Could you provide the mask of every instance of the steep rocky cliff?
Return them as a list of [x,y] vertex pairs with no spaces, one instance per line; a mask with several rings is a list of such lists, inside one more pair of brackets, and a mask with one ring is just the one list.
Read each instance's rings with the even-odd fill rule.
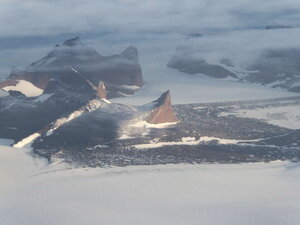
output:
[[150,113],[146,120],[148,123],[155,124],[165,123],[178,122],[178,120],[175,115],[171,104],[171,98],[170,91],[168,90],[162,94],[160,98],[153,102],[154,106],[154,108]]

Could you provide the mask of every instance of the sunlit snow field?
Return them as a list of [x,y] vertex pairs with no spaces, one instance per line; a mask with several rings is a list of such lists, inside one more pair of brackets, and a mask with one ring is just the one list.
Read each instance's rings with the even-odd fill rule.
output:
[[146,166],[119,168],[90,168],[72,169],[59,164],[49,165],[43,159],[30,157],[28,150],[5,147],[0,147],[0,175],[1,179],[0,192],[0,224],[7,225],[14,225],[18,224],[27,225],[55,225],[59,224],[70,225],[86,225],[101,224],[118,225],[122,224],[141,225],[149,224],[164,225],[197,225],[201,224],[212,225],[255,225],[260,224],[269,225],[298,225],[300,217],[300,165],[286,162],[281,162],[228,165],[182,165]]

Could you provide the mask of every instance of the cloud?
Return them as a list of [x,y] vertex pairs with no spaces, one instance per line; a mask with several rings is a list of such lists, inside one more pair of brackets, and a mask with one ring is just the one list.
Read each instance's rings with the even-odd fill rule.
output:
[[299,26],[300,2],[296,0],[267,0],[263,1],[259,0],[189,0],[185,1],[179,0],[103,0],[99,1],[93,0],[23,0],[0,0],[1,5],[0,12],[0,37],[14,36],[55,35],[76,32],[100,32],[107,31],[130,32],[189,32],[192,30],[219,29],[223,30],[253,27],[262,27],[268,24],[288,23],[290,25]]
[[6,77],[10,73],[11,69],[14,65],[17,69],[22,69],[26,68],[29,64],[39,59],[47,54],[52,48],[48,46],[49,47],[24,48],[0,51],[0,80],[2,77],[2,79]]
[[180,57],[194,59],[203,59],[212,64],[218,64],[222,59],[227,58],[231,60],[237,65],[246,68],[256,60],[257,60],[264,50],[273,49],[300,49],[299,39],[300,33],[300,28],[294,29],[285,29],[263,30],[249,30],[226,32],[219,32],[212,35],[204,35],[203,37],[186,40],[177,48],[176,57]]
[[[8,74],[12,65],[19,66],[25,66],[47,54],[55,44],[77,35],[81,37],[84,43],[97,49],[100,54],[109,55],[118,53],[130,45],[135,45],[139,50],[142,67],[151,67],[151,63],[159,57],[167,64],[177,46],[185,35],[194,32],[204,33],[203,44],[209,46],[219,46],[218,54],[227,46],[226,41],[236,38],[237,44],[245,45],[243,34],[247,40],[255,39],[256,33],[248,29],[263,28],[267,25],[274,24],[290,25],[296,27],[300,26],[300,2],[296,0],[242,0],[189,0],[185,1],[179,0],[87,0],[0,0],[0,78]],[[283,44],[294,43],[298,36],[296,31],[290,36],[283,37],[279,31],[279,36],[272,36],[265,38],[265,42],[276,39],[280,39],[279,43]],[[249,32],[233,35],[225,35],[226,31],[249,30]],[[214,31],[221,31],[217,37],[206,36],[210,33],[219,33]],[[222,34],[228,37],[223,40]],[[163,50],[167,54],[160,54]]]

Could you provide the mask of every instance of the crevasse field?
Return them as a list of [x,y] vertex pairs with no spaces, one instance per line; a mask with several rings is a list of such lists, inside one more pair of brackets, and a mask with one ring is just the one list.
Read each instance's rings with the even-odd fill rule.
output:
[[60,224],[69,225],[102,224],[115,225],[124,224],[139,225],[143,224],[170,225],[193,225],[206,224],[255,225],[260,224],[269,225],[298,225],[300,217],[300,165],[286,162],[280,162],[233,165],[171,165],[116,168],[87,168],[73,169],[60,163],[48,165],[45,160],[31,155],[29,150],[1,146],[0,151],[0,175],[1,179],[0,192],[0,225],[14,225],[18,224],[27,225],[55,225]]

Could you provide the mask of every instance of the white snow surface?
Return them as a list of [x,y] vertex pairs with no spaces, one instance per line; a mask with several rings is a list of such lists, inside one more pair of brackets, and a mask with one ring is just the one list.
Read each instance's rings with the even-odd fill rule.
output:
[[117,103],[121,103],[137,105],[141,105],[156,99],[166,90],[170,90],[173,104],[204,103],[215,102],[267,99],[281,97],[295,96],[297,94],[278,89],[268,87],[255,84],[242,83],[234,81],[230,81],[225,79],[220,79],[209,77],[205,75],[199,76],[194,76],[186,74],[177,70],[165,67],[165,65],[159,65],[149,68],[149,65],[145,64],[143,68],[143,73],[145,80],[145,86],[139,90],[135,95],[119,98],[111,99],[112,102]]
[[137,90],[141,88],[140,87],[135,85],[121,85],[122,87],[133,90]]
[[67,225],[96,225],[100,224],[119,225],[123,224],[140,225],[154,224],[159,225],[197,225],[201,224],[210,225],[255,225],[259,224],[270,225],[298,225],[300,217],[300,165],[286,162],[282,162],[224,165],[213,164],[209,165],[185,165],[135,166],[123,168],[69,168],[58,163],[47,165],[43,159],[33,157],[25,150],[6,147],[0,147],[0,224],[9,225],[31,225],[35,224],[52,225],[62,224]]
[[31,145],[34,140],[38,138],[41,134],[37,133],[34,133],[29,136],[25,138],[13,145],[13,147],[18,148],[30,148]]
[[14,143],[14,140],[10,139],[0,138],[0,147],[1,145],[4,146],[9,146]]
[[7,86],[2,88],[3,90],[8,91],[12,90],[13,91],[18,91],[25,95],[25,96],[30,97],[34,97],[39,96],[43,94],[43,90],[37,87],[31,83],[27,81],[23,80],[19,80],[16,86]]
[[269,107],[253,109],[247,109],[237,110],[236,112],[232,113],[221,113],[221,116],[225,116],[233,114],[234,115],[241,117],[246,117],[259,119],[271,124],[275,125],[292,129],[300,129],[300,105],[288,105],[290,106],[285,106]]
[[147,121],[142,120],[137,122],[136,122],[130,125],[133,127],[142,128],[164,128],[177,124],[177,122],[169,122],[165,123],[153,124],[147,122]]
[[0,89],[0,97],[8,96],[9,94],[7,92]]
[[40,95],[37,99],[34,100],[34,102],[43,102],[50,98],[53,94],[54,96],[53,92],[52,94],[44,94]]
[[130,139],[141,135],[145,135],[149,134],[149,130],[150,128],[161,129],[169,127],[174,125],[178,123],[176,122],[169,123],[151,124],[144,120],[144,116],[140,116],[142,117],[135,118],[134,120],[129,121],[129,123],[125,123],[121,128],[119,131],[119,136],[120,134],[119,140],[126,139]]
[[140,149],[159,148],[159,147],[177,145],[197,145],[201,143],[209,142],[214,141],[218,142],[220,144],[237,144],[240,142],[249,142],[258,141],[256,140],[246,140],[228,139],[224,139],[216,137],[202,136],[204,137],[200,137],[197,141],[195,137],[185,137],[181,138],[181,141],[173,142],[160,142],[156,139],[153,140],[146,144],[142,144],[134,145],[135,148]]

